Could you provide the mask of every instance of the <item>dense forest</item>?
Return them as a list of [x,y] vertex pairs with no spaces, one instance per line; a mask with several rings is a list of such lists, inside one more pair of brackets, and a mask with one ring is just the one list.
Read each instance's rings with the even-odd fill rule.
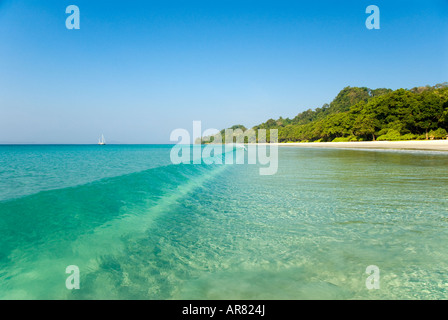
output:
[[[345,87],[332,102],[314,110],[310,109],[300,113],[292,119],[288,118],[271,119],[252,128],[255,130],[266,129],[278,129],[278,142],[326,142],[333,141],[337,142],[356,141],[446,139],[448,126],[448,82],[433,86],[418,87],[410,89],[399,89],[394,91],[390,89],[371,89],[364,87]],[[241,125],[237,125],[230,129],[247,129]],[[206,140],[214,141],[214,137],[210,137]],[[224,129],[220,132],[224,138]]]

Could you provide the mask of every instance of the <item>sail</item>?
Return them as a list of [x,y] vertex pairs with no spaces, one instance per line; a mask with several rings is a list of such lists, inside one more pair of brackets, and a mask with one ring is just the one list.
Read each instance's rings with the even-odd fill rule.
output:
[[105,145],[106,143],[105,138],[104,140],[104,136],[102,133],[102,135],[98,142],[99,145]]

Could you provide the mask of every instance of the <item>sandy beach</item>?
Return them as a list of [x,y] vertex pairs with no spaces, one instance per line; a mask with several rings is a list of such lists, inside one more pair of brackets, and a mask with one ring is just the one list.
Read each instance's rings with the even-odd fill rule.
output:
[[351,148],[358,149],[356,148],[369,149],[390,149],[413,150],[421,150],[444,151],[448,151],[448,140],[423,140],[419,141],[377,141],[355,142],[322,142],[300,143],[278,143],[275,145],[282,146],[292,147],[315,148]]

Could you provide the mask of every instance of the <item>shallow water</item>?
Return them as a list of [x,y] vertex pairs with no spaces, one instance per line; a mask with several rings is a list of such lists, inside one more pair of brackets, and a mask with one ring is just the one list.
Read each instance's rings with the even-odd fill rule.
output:
[[[18,147],[0,147],[0,186],[0,298],[51,299],[402,299],[439,299],[448,297],[448,169],[448,155],[439,153],[286,148],[279,148],[279,172],[272,176],[260,176],[257,165],[169,165],[169,146],[65,146],[22,146]],[[69,291],[65,286],[67,265],[78,265],[81,272],[81,289]],[[380,267],[380,290],[367,290],[365,270],[370,264]]]

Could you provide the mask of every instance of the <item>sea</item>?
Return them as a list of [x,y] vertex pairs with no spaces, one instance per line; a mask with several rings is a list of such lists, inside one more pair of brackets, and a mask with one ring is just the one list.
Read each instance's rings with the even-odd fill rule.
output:
[[[172,145],[4,145],[0,149],[0,299],[66,299],[73,300],[96,299],[215,299],[448,299],[448,153],[426,151],[330,149],[290,147],[278,147],[278,172],[273,175],[260,175],[260,164],[173,164],[169,158]],[[79,271],[79,288],[70,287],[70,265]]]

